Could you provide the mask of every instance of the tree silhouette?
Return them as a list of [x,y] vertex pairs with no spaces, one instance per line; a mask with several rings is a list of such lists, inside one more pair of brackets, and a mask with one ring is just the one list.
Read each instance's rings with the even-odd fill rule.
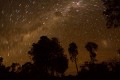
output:
[[[65,69],[64,67],[63,70],[64,72],[67,68],[66,64],[67,65],[68,65],[67,60],[67,59],[63,53],[64,53],[64,51],[57,38],[54,38],[50,39],[46,36],[42,36],[38,42],[37,43],[33,43],[31,50],[30,49],[29,53],[33,58],[34,64],[37,66],[38,72],[39,70],[42,75],[45,73],[45,75],[49,73],[50,71],[52,76],[56,72],[60,70],[58,69],[62,69],[62,67],[63,66],[65,66]],[[61,60],[64,62],[65,62],[67,63],[58,62]],[[66,65],[63,65],[58,64],[59,63],[64,64]],[[61,68],[59,66],[59,65],[61,66],[61,67]]]
[[3,59],[0,55],[0,80],[8,80],[6,78],[8,77],[9,69],[6,67],[5,66],[3,63]]
[[89,52],[90,54],[91,62],[94,63],[96,56],[96,52],[94,51],[98,49],[98,45],[96,43],[92,42],[88,42],[85,47]]
[[76,66],[77,72],[78,73],[77,58],[78,52],[76,44],[73,42],[70,44],[69,43],[69,48],[68,49],[71,61],[73,62],[74,61]]
[[68,67],[68,60],[66,56],[64,55],[62,55],[57,57],[52,61],[53,63],[52,64],[52,68],[54,68],[54,70],[55,70],[57,75],[63,76],[64,74],[64,73]]
[[102,0],[103,4],[104,5],[106,9],[103,13],[105,15],[107,22],[106,24],[108,28],[115,27],[116,27],[120,26],[120,0]]
[[3,59],[0,55],[0,65],[2,65]]
[[5,66],[3,64],[3,59],[4,58],[0,57],[0,73],[3,72],[4,72]]

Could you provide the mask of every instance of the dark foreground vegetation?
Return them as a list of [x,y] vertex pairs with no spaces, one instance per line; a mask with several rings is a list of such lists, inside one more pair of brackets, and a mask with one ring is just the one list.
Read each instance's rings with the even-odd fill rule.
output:
[[[38,42],[33,44],[30,51],[27,53],[32,57],[32,61],[30,62],[26,62],[25,64],[21,65],[18,63],[14,63],[10,66],[6,67],[3,63],[3,59],[4,58],[0,57],[0,80],[120,80],[120,60],[115,59],[108,62],[104,62],[98,63],[96,61],[96,50],[98,49],[98,45],[96,43],[92,42],[88,42],[85,46],[86,50],[89,52],[91,61],[86,62],[80,66],[77,65],[77,57],[78,53],[77,46],[74,42],[70,43],[68,50],[70,56],[70,60],[75,63],[77,74],[76,72],[76,76],[72,76],[72,75],[67,76],[64,74],[65,72],[68,68],[68,57],[64,54],[64,50],[60,44],[60,43],[57,38],[55,38],[49,39],[48,37],[44,36],[42,36]],[[120,26],[120,0],[102,0],[104,7],[105,5],[106,10],[104,10],[103,15],[104,13],[107,22],[106,23],[107,28],[118,27]],[[120,53],[120,48],[118,51],[119,55]],[[77,69],[80,68],[80,71]]]
[[105,62],[97,64],[92,64],[87,62],[83,65],[79,67],[81,67],[81,72],[80,70],[76,76],[69,75],[69,76],[62,75],[61,77],[58,73],[58,75],[53,75],[49,73],[47,73],[43,71],[38,71],[35,65],[36,64],[32,64],[29,62],[25,64],[22,67],[18,68],[19,69],[15,71],[14,68],[15,67],[17,66],[11,67],[13,66],[9,67],[6,67],[3,65],[0,66],[0,80],[120,80],[120,62],[118,62],[112,63],[114,62],[105,63]]
[[[108,62],[105,62],[97,63],[96,58],[96,50],[98,49],[98,45],[96,43],[92,42],[88,42],[85,46],[86,50],[89,52],[91,61],[86,62],[80,66],[77,65],[77,57],[78,53],[77,46],[74,42],[69,45],[68,51],[70,55],[70,60],[75,63],[76,69],[76,76],[72,76],[72,75],[67,76],[64,74],[65,72],[68,68],[68,59],[66,55],[64,54],[64,50],[60,44],[57,38],[54,38],[50,39],[46,36],[42,36],[38,42],[33,44],[29,52],[28,53],[32,58],[32,62],[26,62],[25,64],[21,65],[18,63],[13,63],[11,66],[7,67],[3,64],[3,59],[4,58],[0,57],[0,80],[120,80],[120,60],[115,59]],[[80,68],[80,71],[77,69]]]

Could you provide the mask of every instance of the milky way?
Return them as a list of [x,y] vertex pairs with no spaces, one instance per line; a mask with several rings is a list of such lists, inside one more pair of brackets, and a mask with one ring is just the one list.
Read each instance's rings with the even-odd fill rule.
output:
[[[67,50],[69,43],[74,42],[78,45],[79,50],[78,63],[81,64],[85,61],[89,60],[89,55],[85,48],[84,49],[85,44],[89,41],[95,42],[97,43],[99,47],[97,52],[98,56],[97,57],[99,61],[103,60],[107,60],[110,58],[116,57],[116,52],[120,47],[120,37],[119,32],[120,34],[120,30],[119,28],[113,29],[106,29],[105,24],[106,22],[102,14],[103,10],[105,9],[100,0],[0,0],[0,52],[0,56],[4,57],[4,62],[7,66],[14,62],[18,62],[22,64],[27,61],[30,61],[30,57],[27,53],[30,49],[32,43],[36,42],[39,40],[40,36],[45,35],[49,37],[57,37],[61,43],[65,50],[65,54],[69,55],[68,54]],[[74,72],[73,67],[76,67],[70,62],[69,68],[68,72]]]

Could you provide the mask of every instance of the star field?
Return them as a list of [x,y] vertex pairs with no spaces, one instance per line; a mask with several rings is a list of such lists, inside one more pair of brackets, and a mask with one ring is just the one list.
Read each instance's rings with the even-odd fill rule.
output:
[[[116,52],[120,47],[120,30],[119,28],[113,29],[106,29],[105,22],[106,24],[106,22],[102,14],[103,10],[105,9],[100,0],[1,0],[0,3],[0,56],[4,57],[4,62],[7,66],[14,62],[17,62],[22,64],[27,61],[30,61],[30,58],[28,54],[27,54],[31,47],[32,43],[33,43],[39,40],[40,36],[45,35],[49,37],[57,37],[61,43],[65,50],[65,54],[69,55],[67,50],[69,43],[73,42],[77,43],[79,51],[78,62],[80,64],[85,61],[89,60],[89,54],[84,47],[86,43],[90,41],[95,42],[98,44],[97,59],[100,61],[104,60],[108,60],[110,58],[116,57]],[[72,73],[75,71],[71,69],[75,66],[72,65],[74,64],[70,62],[69,68],[69,72]]]

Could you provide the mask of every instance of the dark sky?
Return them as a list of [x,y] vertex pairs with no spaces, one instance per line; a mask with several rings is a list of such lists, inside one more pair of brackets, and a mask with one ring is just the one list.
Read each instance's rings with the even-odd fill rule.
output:
[[[105,9],[100,0],[0,0],[0,56],[4,57],[4,62],[7,66],[14,62],[18,62],[22,64],[27,61],[30,61],[30,56],[26,53],[30,50],[32,43],[36,42],[39,40],[40,36],[45,35],[51,38],[52,37],[57,37],[61,43],[65,50],[65,54],[69,55],[67,50],[69,43],[74,42],[78,45],[79,54],[78,57],[78,63],[79,65],[86,61],[90,60],[89,58],[89,54],[84,47],[86,43],[90,41],[98,44],[97,58],[99,62],[100,61],[107,60],[112,58],[117,57],[117,51],[120,47],[120,28],[111,29],[107,29],[105,25],[106,22],[103,15],[102,14],[103,10]],[[69,68],[67,72],[68,73],[73,73],[75,72],[74,67],[75,69],[75,64],[70,62]]]

